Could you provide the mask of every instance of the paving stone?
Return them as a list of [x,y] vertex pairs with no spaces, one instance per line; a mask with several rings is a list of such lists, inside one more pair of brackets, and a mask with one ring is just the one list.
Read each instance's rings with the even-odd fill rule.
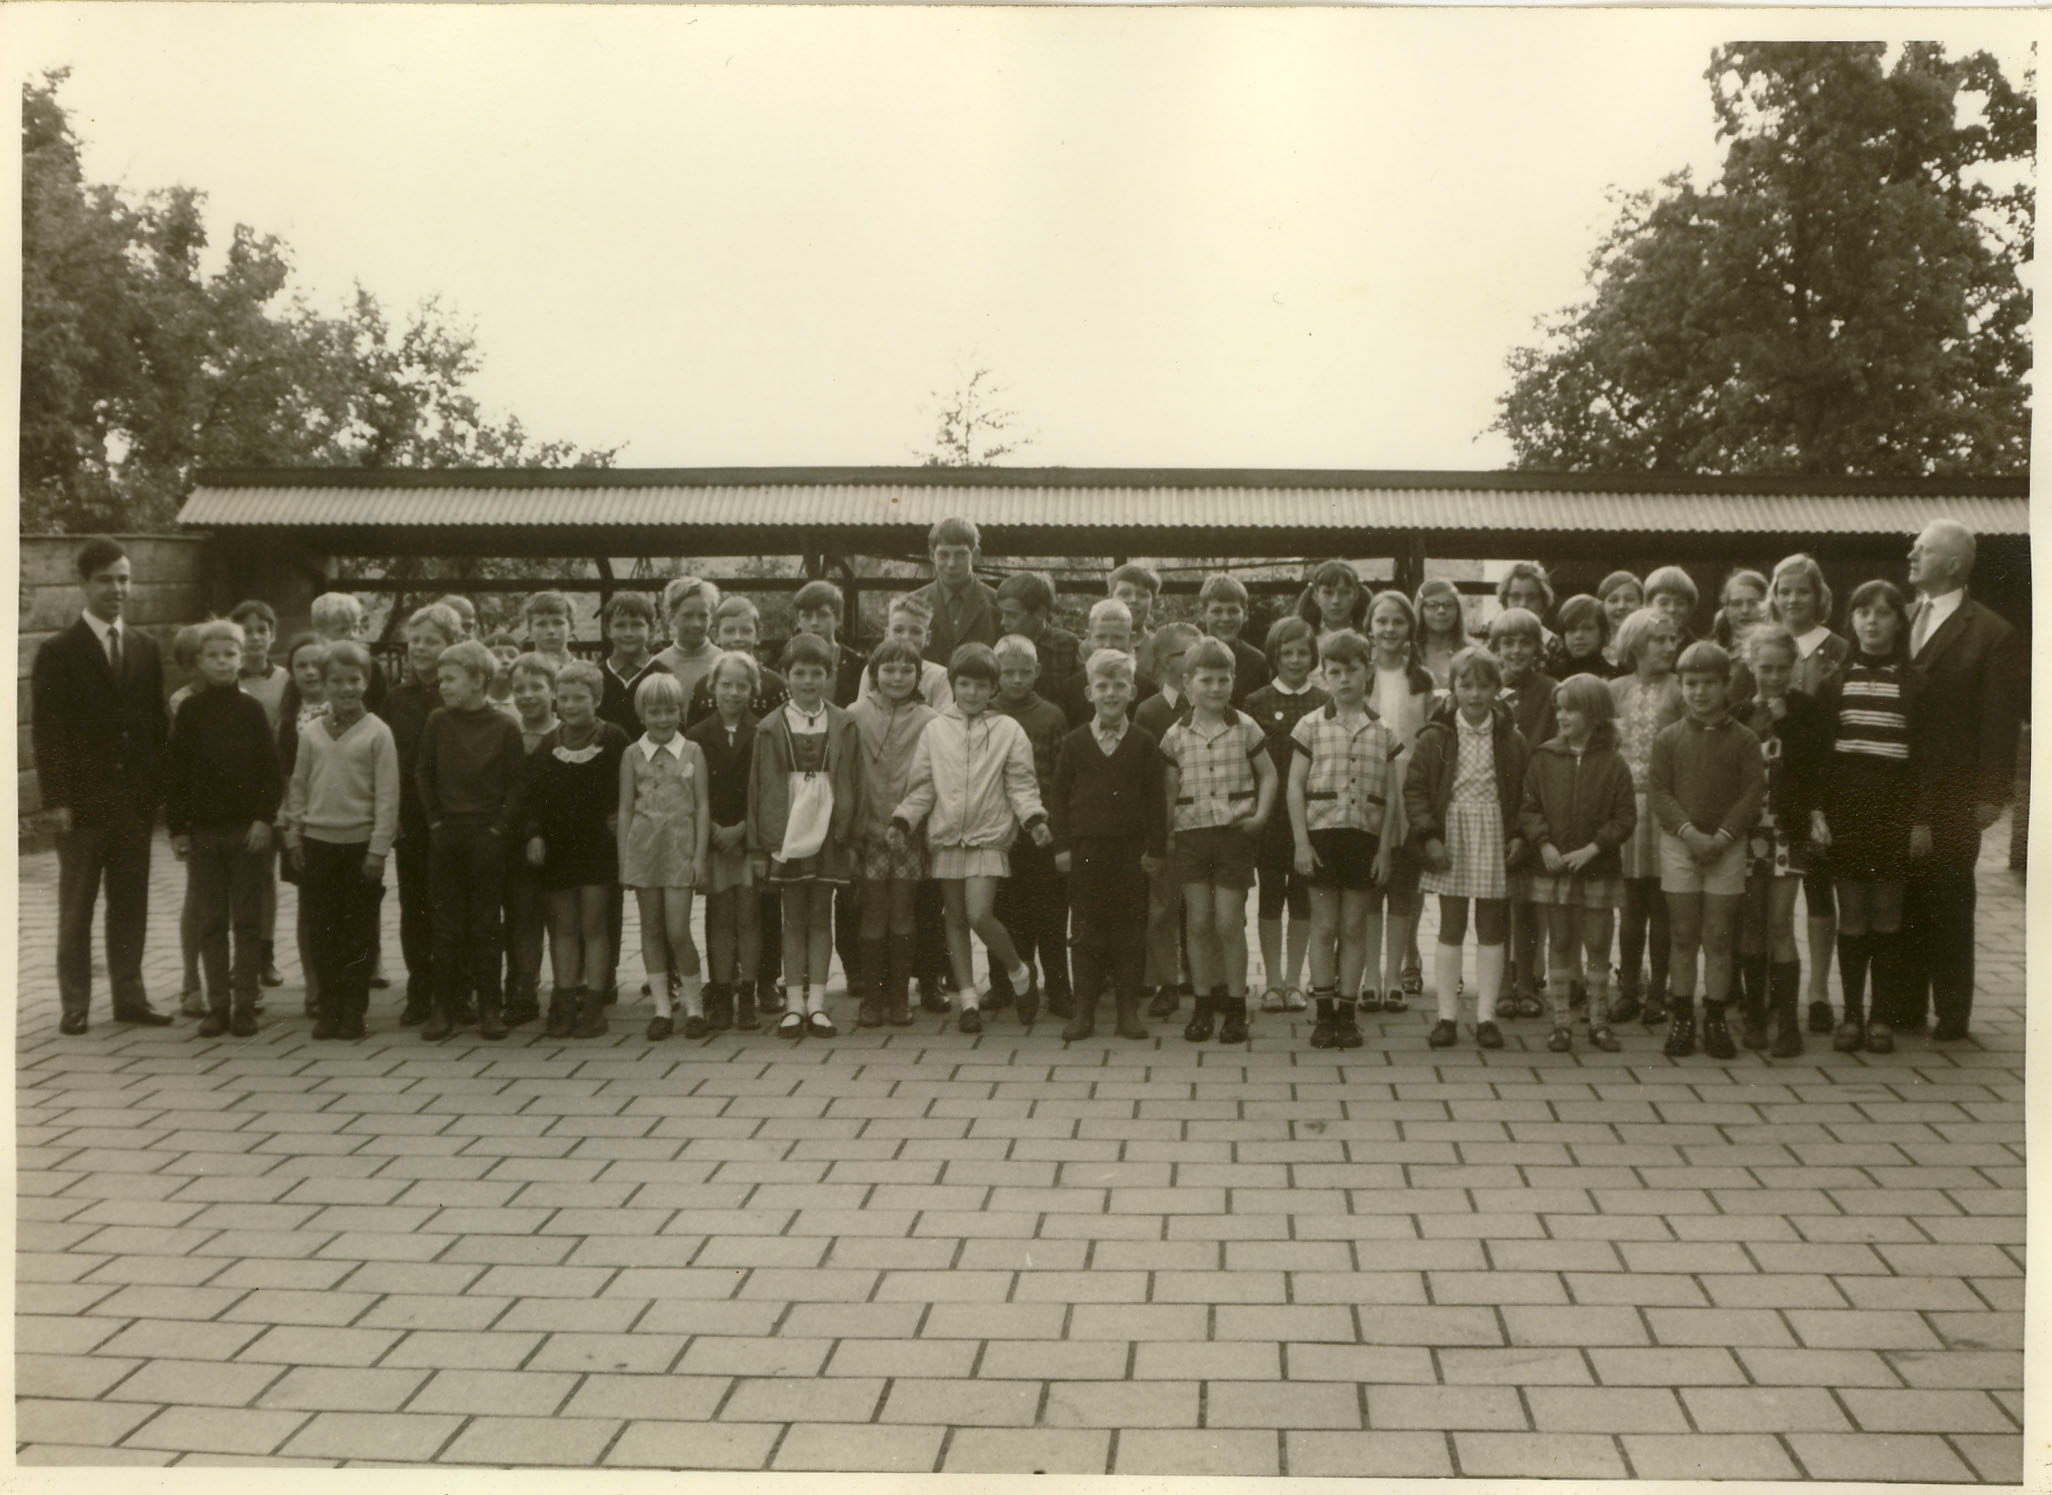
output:
[[1364,1426],[1356,1388],[1341,1384],[1299,1383],[1213,1379],[1207,1383],[1204,1410],[1206,1428],[1242,1427],[1271,1429],[1293,1427],[1353,1430]]
[[[21,1354],[14,1357],[15,1396],[34,1399],[93,1400],[108,1395],[113,1387],[131,1377],[143,1364],[141,1360],[115,1357]],[[149,1401],[170,1401],[173,1397],[148,1394],[133,1399]],[[189,1366],[166,1375],[192,1374]]]
[[112,1446],[157,1414],[159,1407],[144,1403],[16,1398],[16,1440],[21,1443],[71,1444],[94,1446]]
[[1622,1478],[1626,1472],[1614,1439],[1597,1434],[1463,1431],[1452,1434],[1462,1476],[1472,1478]]
[[437,1462],[482,1464],[510,1468],[550,1465],[586,1468],[593,1466],[623,1425],[618,1418],[480,1416],[469,1422],[455,1440],[439,1454]]
[[1108,1469],[1111,1435],[1107,1430],[1080,1429],[1014,1429],[962,1428],[951,1439],[941,1467],[944,1473],[1104,1474]]
[[[945,1426],[793,1426],[784,1438],[771,1467],[781,1470],[873,1471],[891,1473],[925,1473],[935,1468],[946,1433]],[[695,1467],[740,1467],[705,1464]]]
[[1454,1472],[1446,1435],[1427,1432],[1354,1432],[1308,1431],[1291,1428],[1284,1436],[1289,1474],[1294,1477],[1387,1478],[1446,1477]]
[[1275,1475],[1279,1470],[1278,1436],[1273,1432],[1257,1431],[1206,1430],[1186,1433],[1134,1428],[1119,1433],[1113,1468],[1118,1474],[1191,1475]]
[[461,1417],[398,1413],[364,1413],[333,1411],[315,1414],[279,1451],[290,1456],[360,1460],[389,1460],[421,1464],[432,1459],[463,1423]]
[[1795,1433],[1787,1440],[1811,1479],[1952,1482],[1973,1479],[1972,1472],[1943,1439],[1933,1435],[1886,1433]]
[[238,1408],[171,1406],[127,1437],[126,1442],[133,1447],[262,1455],[277,1451],[309,1418],[308,1412]]
[[1972,1467],[1982,1482],[2020,1485],[2023,1479],[2024,1447],[2022,1437],[2013,1434],[2005,1435],[1962,1433],[1951,1436],[1950,1443]]
[[[255,1396],[254,1405],[263,1408],[318,1411],[397,1412],[429,1376],[423,1369],[301,1367],[286,1371]],[[272,1367],[222,1367],[228,1369],[257,1371],[276,1369]]]
[[573,1374],[530,1370],[439,1370],[407,1406],[409,1411],[521,1417],[545,1417],[555,1413],[569,1395],[577,1380]]
[[[1600,1347],[1589,1352],[1598,1380],[1610,1386],[1637,1385],[1670,1386],[1705,1385],[1743,1385],[1748,1377],[1731,1349],[1713,1348],[1669,1347],[1643,1349]],[[1814,1384],[1803,1380],[1795,1384]]]
[[1200,1386],[1196,1381],[1106,1382],[1050,1383],[1042,1420],[1046,1425],[1117,1428],[1198,1428],[1200,1418]]
[[1710,1433],[1839,1431],[1851,1427],[1843,1412],[1829,1391],[1819,1387],[1687,1387],[1680,1394],[1697,1429]]
[[1749,1347],[1735,1351],[1750,1377],[1761,1385],[1770,1385],[1895,1388],[1902,1382],[1879,1353],[1868,1350],[1820,1350]]
[[1982,1391],[1921,1389],[1903,1390],[1848,1388],[1839,1393],[1858,1428],[1876,1433],[2017,1434],[2022,1431],[1991,1395]]
[[1678,1480],[1780,1480],[1801,1477],[1779,1439],[1767,1434],[1686,1435],[1627,1433],[1620,1438],[1636,1476],[1643,1479]]

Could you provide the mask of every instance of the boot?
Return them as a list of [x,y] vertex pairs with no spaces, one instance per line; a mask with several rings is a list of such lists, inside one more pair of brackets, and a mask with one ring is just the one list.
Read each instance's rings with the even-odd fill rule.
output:
[[[1097,956],[1091,952],[1078,951],[1074,962],[1076,983],[1073,989],[1072,1009],[1061,1035],[1066,1042],[1092,1038],[1095,1033],[1095,1020],[1102,986],[1101,971]],[[1050,1000],[1050,1012],[1054,1012],[1054,1003]]]
[[1336,1000],[1332,987],[1322,991],[1313,989],[1314,1025],[1310,1040],[1311,1047],[1322,1049],[1339,1048],[1336,1014]]
[[585,986],[577,990],[578,1008],[577,1020],[572,1035],[578,1038],[592,1038],[606,1035],[608,1029],[603,991],[593,986]]
[[1703,1052],[1710,1058],[1726,1061],[1736,1058],[1737,1052],[1726,1022],[1726,1002],[1712,1002],[1705,999],[1702,1029]]
[[716,1032],[729,1030],[733,1024],[733,988],[726,983],[708,982],[703,989],[705,1017],[709,1030]]
[[859,943],[859,953],[855,985],[860,995],[856,1024],[860,1028],[874,1028],[882,1025],[885,1019],[885,1006],[888,977],[889,950],[887,940],[863,938]]
[[894,1027],[908,1027],[913,1021],[910,1010],[910,992],[913,968],[916,962],[916,935],[907,933],[889,935],[884,942],[887,961],[884,991],[886,1023]]
[[1177,1009],[1178,995],[1176,987],[1172,984],[1165,983],[1156,989],[1148,1009],[1148,1018],[1164,1020],[1173,1017]]
[[1746,1049],[1757,1052],[1766,1050],[1769,1042],[1767,1031],[1769,957],[1764,953],[1741,953],[1737,958],[1737,968],[1741,986],[1742,1044]]
[[1834,1035],[1833,1047],[1836,1052],[1857,1052],[1864,1046],[1866,1039],[1866,990],[1870,950],[1870,937],[1864,934],[1841,934],[1837,942],[1840,979],[1843,999],[1843,1018]]
[[416,1026],[428,1020],[433,1010],[432,991],[424,987],[416,991],[409,982],[409,990],[399,1018],[400,1026]]
[[1768,970],[1769,994],[1775,1032],[1770,1054],[1774,1058],[1791,1058],[1801,1056],[1804,1047],[1799,1014],[1801,986],[1801,967],[1799,961],[1773,962]]
[[1221,1022],[1217,1039],[1220,1043],[1234,1045],[1246,1043],[1250,1036],[1247,1018],[1247,1001],[1243,995],[1239,998],[1225,997],[1220,999]]
[[1334,1024],[1336,1036],[1336,1047],[1344,1050],[1360,1048],[1363,1044],[1363,1036],[1357,1025],[1355,1013],[1355,1002],[1339,998],[1335,1003]]
[[431,1013],[420,1029],[420,1035],[424,1041],[437,1042],[447,1039],[455,1029],[454,1002],[438,993],[433,1000]]
[[510,1029],[535,1020],[540,1016],[538,997],[538,986],[529,986],[524,980],[517,988],[509,988],[502,1017],[505,1027]]
[[508,1032],[500,997],[497,993],[480,993],[478,997],[478,1026],[480,1036],[487,1040],[495,1041],[504,1039]]
[[1186,1041],[1196,1043],[1208,1041],[1213,1035],[1214,1010],[1220,999],[1218,993],[1205,993],[1194,996],[1192,1015],[1182,1032]]
[[1692,998],[1685,999],[1677,994],[1672,1001],[1669,1032],[1663,1048],[1664,1055],[1671,1058],[1686,1058],[1695,1052],[1695,1025]]
[[214,1038],[227,1034],[230,1023],[230,1001],[225,993],[209,995],[206,1015],[202,1020],[197,1031],[200,1038]]
[[[1145,1040],[1150,1036],[1140,1017],[1138,992],[1120,989],[1115,992],[1116,1033],[1119,1037],[1131,1040]],[[1088,998],[1090,1002],[1094,1005],[1094,998]]]
[[575,1024],[574,1001],[570,992],[560,985],[555,985],[552,989],[545,1021],[545,1036],[556,1039],[570,1037]]
[[733,1013],[733,1026],[736,1031],[751,1032],[759,1028],[754,982],[738,981],[732,987]]
[[229,1021],[229,1033],[236,1037],[252,1037],[259,1031],[254,1000],[250,998],[239,998],[234,1002]]

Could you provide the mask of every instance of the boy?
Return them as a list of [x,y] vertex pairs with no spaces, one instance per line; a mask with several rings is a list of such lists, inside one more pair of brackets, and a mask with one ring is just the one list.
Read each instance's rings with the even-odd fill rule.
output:
[[170,735],[166,777],[166,815],[173,853],[188,866],[209,1007],[198,1036],[252,1036],[257,1030],[255,1007],[260,977],[261,885],[271,846],[271,823],[283,793],[281,773],[261,704],[237,688],[244,642],[240,628],[228,620],[213,620],[199,628],[198,688],[180,707]]
[[1730,658],[1720,646],[1701,640],[1684,650],[1677,665],[1686,715],[1655,736],[1648,775],[1647,805],[1661,827],[1661,888],[1668,902],[1672,953],[1670,963],[1671,1028],[1663,1051],[1670,1057],[1686,1057],[1694,1051],[1694,999],[1697,946],[1703,953],[1703,1048],[1710,1057],[1727,1061],[1737,1054],[1724,1017],[1733,967],[1734,937],[1744,894],[1747,832],[1757,823],[1766,791],[1764,760],[1758,738],[1728,713]]
[[[356,640],[363,627],[362,605],[352,593],[331,592],[315,597],[310,608],[310,621],[313,631],[330,643]],[[380,707],[389,686],[383,671],[373,658],[364,700],[367,709],[375,713]]]
[[563,592],[549,590],[530,595],[523,606],[522,617],[532,652],[547,660],[557,670],[573,658],[569,645],[574,628],[572,604]]
[[845,600],[839,587],[826,580],[811,580],[798,590],[793,600],[795,631],[822,638],[834,652],[836,664],[830,679],[828,700],[844,709],[854,704],[861,694],[861,683],[867,661],[865,656],[838,641],[844,618]]
[[610,599],[604,613],[606,633],[613,650],[603,666],[603,694],[598,713],[600,719],[618,726],[632,741],[642,731],[633,705],[634,691],[648,674],[665,668],[650,653],[655,623],[655,607],[646,596],[639,593],[618,593]]
[[[1147,935],[1148,963],[1145,985],[1154,993],[1148,1016],[1162,1020],[1174,1016],[1181,995],[1195,993],[1189,982],[1181,884],[1166,872],[1151,883]],[[1181,622],[1166,623],[1141,647],[1154,677],[1162,682],[1157,692],[1143,700],[1132,710],[1133,722],[1161,743],[1172,726],[1190,719],[1192,705],[1184,689],[1185,659],[1201,637],[1194,625]]]
[[517,710],[513,705],[511,671],[513,664],[523,652],[516,637],[508,631],[498,630],[487,636],[485,645],[495,663],[495,672],[487,691],[488,703],[503,712],[511,719],[517,719]]
[[[936,1014],[948,1011],[946,993],[952,985],[946,946],[941,892],[938,883],[929,877],[918,883],[914,908],[917,945],[914,964],[922,1009]],[[932,610],[919,592],[894,596],[888,606],[887,636],[909,644],[922,653],[918,691],[920,699],[937,713],[953,705],[953,691],[946,668],[932,659],[928,648]],[[866,669],[862,678],[861,695],[867,696],[876,689],[873,672]]]
[[500,907],[507,837],[519,822],[526,755],[519,726],[485,699],[488,685],[498,671],[490,649],[472,639],[446,649],[435,666],[442,705],[428,717],[419,745],[415,777],[430,837],[430,880],[433,911],[434,1013],[420,1032],[426,1041],[444,1040],[454,1029],[462,996],[465,956],[476,995],[480,1036],[492,1041],[506,1037],[500,990]]
[[327,714],[302,735],[282,818],[286,855],[300,876],[301,895],[311,912],[308,952],[320,998],[314,1040],[363,1038],[385,861],[397,830],[401,787],[398,755],[390,725],[365,711],[363,700],[372,660],[360,645],[343,641],[331,646],[323,670]]
[[457,641],[473,639],[477,636],[477,614],[474,604],[466,597],[459,594],[445,594],[433,604],[448,608],[458,621],[459,637]]
[[[539,869],[531,864],[518,846],[507,858],[503,906],[505,937],[504,1023],[509,1029],[540,1018],[539,981],[548,923],[548,907]],[[553,710],[557,664],[538,650],[520,655],[511,668],[512,694],[525,755],[530,760],[559,727]]]
[[[746,596],[735,594],[724,597],[715,609],[712,627],[716,646],[713,663],[721,653],[732,651],[755,655],[759,640],[760,615],[755,603]],[[748,709],[760,721],[788,701],[789,694],[784,677],[774,670],[762,665],[760,685]],[[688,688],[688,703],[683,725],[687,729],[716,713],[710,674],[701,674],[694,685]]]
[[[887,618],[887,636],[910,643],[923,652],[918,691],[921,700],[937,712],[947,709],[954,699],[945,664],[934,662],[929,653],[931,609],[918,593],[894,595],[889,604]],[[876,689],[873,674],[865,667],[857,697],[866,696]]]
[[1048,686],[1050,693],[1067,683],[1079,671],[1081,643],[1075,635],[1051,622],[1056,596],[1051,578],[1045,572],[1020,572],[1006,578],[996,589],[1000,634],[1021,636],[1033,644],[1038,660],[1040,682]]
[[400,945],[407,973],[406,994],[400,1021],[405,1027],[423,1023],[431,1014],[433,1002],[433,921],[429,871],[429,839],[426,816],[415,776],[420,744],[428,718],[439,707],[437,664],[442,652],[462,640],[462,621],[454,609],[440,602],[421,607],[409,616],[404,633],[407,654],[405,678],[388,692],[380,714],[392,731],[400,773],[397,834],[393,842],[400,907]]
[[1261,727],[1231,706],[1234,668],[1231,649],[1217,639],[1203,639],[1189,651],[1186,668],[1192,711],[1188,720],[1174,723],[1160,741],[1166,766],[1164,792],[1172,814],[1170,861],[1187,916],[1190,973],[1196,993],[1192,1018],[1184,1033],[1186,1040],[1200,1043],[1212,1037],[1214,1015],[1222,1015],[1218,1041],[1233,1044],[1247,1041],[1245,899],[1253,878],[1255,840],[1273,807],[1278,778]]
[[[663,590],[662,611],[672,642],[656,654],[656,661],[680,680],[688,702],[695,686],[702,680],[722,651],[709,635],[714,612],[722,600],[716,585],[691,575],[672,579]],[[630,737],[639,737],[639,723],[629,730]]]
[[1224,572],[1207,575],[1200,588],[1198,600],[1205,633],[1227,644],[1235,658],[1234,708],[1240,708],[1255,691],[1266,685],[1271,677],[1267,657],[1240,636],[1247,619],[1249,598],[1245,584]]
[[[980,534],[973,520],[950,516],[932,526],[927,544],[936,580],[911,594],[927,605],[931,619],[926,658],[945,667],[958,646],[971,642],[993,645],[998,637],[997,594],[974,577],[974,568],[980,558]],[[945,709],[929,699],[936,710]]]
[[[1127,604],[1108,596],[1094,604],[1089,613],[1086,648],[1092,653],[1107,649],[1133,655],[1132,613]],[[1095,719],[1095,709],[1087,693],[1088,681],[1085,672],[1080,671],[1058,687],[1055,702],[1061,708],[1072,727],[1081,726]],[[1136,665],[1132,686],[1132,704],[1143,702],[1157,692],[1158,688]]]
[[1136,641],[1147,638],[1152,609],[1161,589],[1161,578],[1154,570],[1138,562],[1127,562],[1117,567],[1108,577],[1108,595],[1125,603],[1131,615],[1133,636]]
[[[263,706],[274,741],[279,727],[281,706],[289,672],[273,663],[269,654],[276,635],[276,614],[269,604],[253,598],[239,603],[227,616],[244,629],[244,653],[239,686]],[[284,981],[275,964],[275,933],[277,894],[277,858],[275,850],[268,859],[263,891],[260,986],[279,987]]]
[[1144,926],[1149,882],[1160,875],[1166,850],[1168,806],[1163,784],[1164,765],[1155,739],[1128,721],[1127,706],[1133,691],[1133,662],[1123,651],[1098,650],[1084,667],[1095,715],[1090,723],[1071,730],[1061,742],[1048,803],[1056,874],[1065,877],[1073,914],[1074,1016],[1062,1032],[1067,1041],[1094,1036],[1096,1010],[1109,966],[1115,992],[1118,1036],[1129,1039],[1147,1038],[1138,1010],[1144,959]]
[[1405,745],[1366,703],[1373,672],[1371,645],[1358,632],[1340,628],[1319,641],[1329,704],[1303,716],[1292,730],[1293,757],[1286,794],[1294,841],[1294,869],[1310,883],[1311,915],[1310,975],[1315,1013],[1312,1047],[1350,1049],[1362,1046],[1351,994],[1360,988],[1380,886],[1388,881],[1390,849],[1383,841],[1387,803],[1397,784],[1394,764]]
[[[1502,681],[1500,698],[1507,704],[1529,754],[1557,736],[1555,697],[1559,683],[1540,667],[1544,644],[1543,627],[1538,613],[1514,605],[1498,613],[1489,624],[1488,645],[1500,662]],[[1510,960],[1497,1001],[1504,1013],[1516,1013],[1521,1002],[1527,1014],[1539,1007],[1545,970],[1545,912],[1528,897],[1516,896],[1525,879],[1514,879],[1510,910]],[[1584,998],[1583,979],[1576,975],[1570,988],[1577,998]],[[1519,586],[1537,586],[1536,581],[1527,576]]]
[[[186,1016],[205,1017],[209,1009],[201,974],[199,915],[196,884],[192,869],[188,864],[185,893],[181,909],[180,929],[183,972],[181,1011]],[[199,672],[201,625],[188,625],[177,630],[170,645],[171,675],[181,680],[166,702],[166,731],[174,724],[182,704],[205,683]]]
[[[1011,875],[999,884],[995,902],[996,917],[1012,935],[1019,957],[1032,969],[1038,959],[1040,986],[1050,1014],[1066,1018],[1072,1015],[1067,938],[1067,902],[1064,881],[1055,868],[1052,852],[1022,838],[1011,847]],[[1034,690],[1041,671],[1034,644],[1021,635],[1001,636],[995,650],[1000,684],[994,710],[1019,722],[1032,746],[1036,779],[1044,805],[1051,790],[1056,756],[1069,729],[1063,713]],[[999,993],[1010,996],[1010,981],[997,961],[991,961],[992,1004],[1000,1006]]]

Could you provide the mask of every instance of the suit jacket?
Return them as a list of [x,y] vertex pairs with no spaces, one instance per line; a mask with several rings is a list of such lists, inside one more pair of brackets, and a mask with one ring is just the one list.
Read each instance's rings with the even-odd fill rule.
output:
[[[1946,825],[1972,825],[1975,804],[2008,802],[2015,782],[2018,728],[2024,700],[2023,651],[2019,634],[1992,610],[1966,596],[1910,661],[1921,686],[1921,729],[1918,746],[1936,783],[1937,801],[1933,810],[1934,834],[1941,836]],[[1920,600],[1911,611],[1912,637],[1916,619],[1928,603]]]
[[76,826],[105,826],[134,817],[153,819],[161,797],[163,763],[168,735],[162,664],[156,645],[132,623],[123,621],[123,663],[120,680],[115,679],[104,648],[82,617],[71,628],[47,640],[38,650],[32,669],[32,741],[43,804],[48,808],[69,808]]
[[999,636],[996,591],[972,577],[968,590],[969,600],[959,631],[951,625],[943,592],[938,582],[930,583],[911,594],[929,605],[933,611],[925,657],[945,667],[956,648],[963,643],[978,642],[994,646]]

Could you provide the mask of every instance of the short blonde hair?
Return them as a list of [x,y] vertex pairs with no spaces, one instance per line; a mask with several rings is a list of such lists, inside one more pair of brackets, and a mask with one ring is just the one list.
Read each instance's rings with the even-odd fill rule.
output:
[[993,652],[1001,665],[1008,660],[1030,663],[1037,666],[1039,662],[1037,650],[1032,641],[1019,634],[1009,634],[1000,638],[995,645]]
[[662,615],[665,622],[671,621],[679,607],[694,596],[704,596],[709,615],[720,603],[720,593],[714,583],[689,575],[675,578],[665,585],[662,600]]
[[558,693],[573,685],[584,687],[590,694],[595,704],[602,702],[604,695],[604,677],[599,667],[590,661],[582,659],[573,659],[557,670],[554,683]]
[[1091,679],[1102,677],[1122,677],[1131,682],[1135,673],[1135,661],[1129,653],[1112,649],[1099,649],[1092,652],[1086,664],[1087,677]]
[[346,624],[352,631],[361,625],[363,614],[361,604],[353,594],[337,591],[321,594],[311,602],[309,617],[314,627],[325,634]]
[[446,665],[456,665],[482,685],[490,682],[498,673],[498,661],[486,645],[474,639],[465,639],[452,644],[441,652],[437,659],[437,670]]
[[223,639],[232,642],[240,649],[245,641],[244,632],[240,625],[227,618],[213,618],[196,625],[196,637],[194,647],[195,658],[207,643]]
[[742,650],[723,651],[713,662],[707,674],[709,689],[716,687],[723,668],[732,665],[741,670],[747,681],[752,696],[761,689],[761,667],[759,661],[751,654]]
[[665,671],[648,673],[636,688],[633,703],[637,717],[644,717],[652,704],[667,704],[675,707],[681,712],[685,705],[685,694],[681,683],[676,676]]

